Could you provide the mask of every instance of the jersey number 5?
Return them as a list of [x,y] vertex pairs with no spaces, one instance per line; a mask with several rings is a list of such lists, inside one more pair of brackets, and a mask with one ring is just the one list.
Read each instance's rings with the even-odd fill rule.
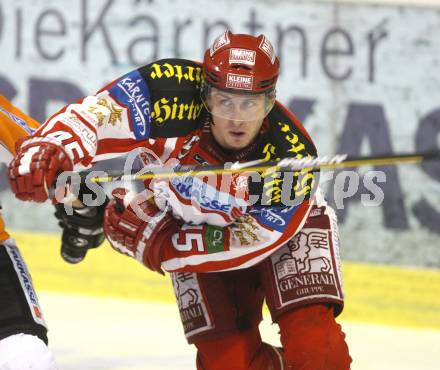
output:
[[204,252],[203,229],[203,225],[193,226],[183,225],[182,229],[177,233],[172,236],[172,242],[176,250],[183,252],[195,251]]

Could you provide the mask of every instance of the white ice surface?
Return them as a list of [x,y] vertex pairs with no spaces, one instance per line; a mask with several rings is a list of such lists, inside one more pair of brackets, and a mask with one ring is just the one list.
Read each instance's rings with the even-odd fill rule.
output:
[[[50,346],[55,354],[60,370],[161,370],[165,369],[180,370],[194,369],[195,349],[186,344],[177,309],[174,305],[115,299],[78,296],[47,293],[39,293],[40,298],[50,330]],[[354,362],[351,370],[438,370],[440,357],[440,331],[385,327],[356,323],[342,322]],[[266,318],[261,326],[262,334],[267,342],[278,344],[277,325],[270,325],[270,319]]]

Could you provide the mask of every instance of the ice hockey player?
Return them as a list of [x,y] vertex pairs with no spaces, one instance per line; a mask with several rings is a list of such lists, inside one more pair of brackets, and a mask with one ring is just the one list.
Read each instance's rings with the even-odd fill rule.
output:
[[[198,348],[197,369],[248,369],[349,370],[351,361],[343,332],[335,320],[343,306],[337,225],[334,213],[316,189],[317,174],[304,170],[282,175],[275,172],[267,172],[259,176],[232,175],[226,183],[220,175],[175,177],[168,181],[161,179],[145,182],[156,202],[146,201],[144,195],[133,195],[125,189],[116,189],[105,211],[104,230],[113,248],[138,260],[154,271],[170,271],[186,338]],[[67,106],[49,119],[31,139],[23,142],[8,170],[12,187],[18,199],[45,201],[55,175],[64,170],[81,170],[100,161],[123,155],[136,148],[146,149],[140,156],[146,166],[175,163],[204,165],[249,161],[257,159],[274,160],[285,157],[301,158],[316,155],[315,146],[300,122],[275,99],[275,88],[279,72],[279,61],[269,40],[263,35],[257,37],[226,32],[218,37],[205,53],[203,64],[183,59],[162,59],[135,70],[112,82],[94,95]],[[282,350],[262,342],[258,328],[262,315],[263,299],[267,303],[273,319],[280,327]],[[302,202],[288,203],[299,198]],[[50,160],[44,156],[52,152]]]

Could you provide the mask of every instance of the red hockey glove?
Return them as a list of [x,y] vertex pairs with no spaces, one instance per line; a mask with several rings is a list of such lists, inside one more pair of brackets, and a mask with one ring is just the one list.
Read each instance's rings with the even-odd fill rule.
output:
[[181,224],[181,222],[175,219],[169,214],[160,210],[139,193],[135,196],[126,189],[118,188],[112,191],[114,199],[110,201],[105,210],[104,223],[104,232],[112,247],[117,251],[135,258],[150,269],[158,272],[163,273],[160,267],[161,263],[161,247],[165,238],[170,238],[172,233],[174,233]]
[[48,198],[48,190],[51,186],[58,175],[64,171],[71,171],[73,168],[73,163],[64,148],[51,138],[37,137],[33,138],[27,138],[21,142],[17,142],[17,155],[14,157],[9,166],[8,175],[11,188],[17,198],[21,200],[30,200],[38,202],[45,202]]

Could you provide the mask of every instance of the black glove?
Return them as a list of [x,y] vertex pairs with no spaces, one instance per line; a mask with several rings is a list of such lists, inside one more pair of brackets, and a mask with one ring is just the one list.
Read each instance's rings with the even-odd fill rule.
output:
[[103,225],[104,212],[107,201],[101,206],[86,207],[81,209],[73,209],[73,215],[68,215],[63,204],[55,204],[56,211],[55,216],[59,221],[59,225],[63,230],[62,236],[61,255],[66,262],[73,263],[77,263],[83,260],[88,250],[100,246],[105,239],[102,225]]

